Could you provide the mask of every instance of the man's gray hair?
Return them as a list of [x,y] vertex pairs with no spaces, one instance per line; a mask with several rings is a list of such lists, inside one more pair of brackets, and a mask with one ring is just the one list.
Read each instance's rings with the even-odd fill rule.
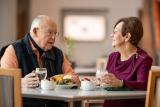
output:
[[50,17],[46,15],[40,15],[38,16],[33,20],[31,25],[30,32],[34,31],[33,30],[33,28],[37,28],[41,26],[41,23],[43,23],[43,20],[49,19]]

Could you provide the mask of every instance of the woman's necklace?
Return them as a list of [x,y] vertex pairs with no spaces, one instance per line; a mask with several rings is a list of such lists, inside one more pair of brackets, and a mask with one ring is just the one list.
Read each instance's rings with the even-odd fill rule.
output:
[[125,61],[129,59],[131,57],[136,54],[137,56],[137,48],[136,51],[133,52],[128,55],[129,56],[123,57],[121,55],[121,61]]

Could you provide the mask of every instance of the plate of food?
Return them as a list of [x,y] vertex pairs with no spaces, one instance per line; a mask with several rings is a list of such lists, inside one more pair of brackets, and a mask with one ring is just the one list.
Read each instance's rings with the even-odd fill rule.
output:
[[68,85],[56,85],[56,88],[59,89],[67,89],[75,87],[77,87],[77,84],[72,84]]
[[70,88],[77,87],[77,84],[73,81],[72,76],[73,75],[66,74],[68,75],[61,74],[53,76],[49,79],[55,82],[56,84],[56,88],[59,89],[66,89]]

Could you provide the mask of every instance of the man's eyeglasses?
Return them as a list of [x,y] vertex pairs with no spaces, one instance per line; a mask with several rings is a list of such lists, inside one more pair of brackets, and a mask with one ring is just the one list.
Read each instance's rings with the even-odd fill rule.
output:
[[40,31],[42,31],[47,34],[47,35],[56,37],[59,36],[59,32],[48,31],[42,30]]
[[59,32],[47,31],[43,31],[46,33],[51,36],[55,36],[55,37],[59,36]]

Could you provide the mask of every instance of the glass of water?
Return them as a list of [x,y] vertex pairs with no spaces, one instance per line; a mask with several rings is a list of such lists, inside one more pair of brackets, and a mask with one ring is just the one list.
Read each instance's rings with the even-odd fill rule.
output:
[[108,71],[107,70],[97,69],[96,73],[96,77],[98,81],[100,86],[101,86],[105,83],[102,82],[102,77],[107,74],[108,74]]
[[36,68],[36,71],[35,71],[38,76],[38,77],[41,83],[41,80],[45,80],[47,76],[47,69],[45,68]]
[[101,79],[104,75],[108,73],[109,72],[104,70],[98,69],[97,69],[96,73],[96,77],[97,79]]

